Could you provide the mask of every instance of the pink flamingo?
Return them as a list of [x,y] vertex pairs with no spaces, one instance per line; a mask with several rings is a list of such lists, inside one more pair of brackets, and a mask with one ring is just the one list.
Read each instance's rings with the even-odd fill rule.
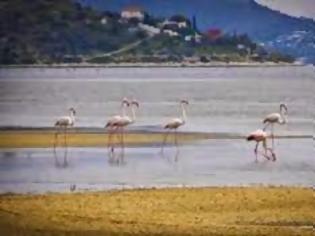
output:
[[185,106],[190,104],[189,103],[187,100],[182,100],[181,99],[180,104],[182,111],[182,117],[179,117],[171,119],[171,120],[164,125],[164,129],[167,129],[167,131],[165,134],[162,145],[161,149],[161,153],[163,153],[163,150],[168,136],[171,130],[175,131],[174,132],[175,138],[175,143],[178,148],[177,131],[177,129],[181,126],[183,126],[186,122],[187,116],[186,118],[186,113]]
[[264,131],[270,124],[271,126],[271,131],[272,143],[272,147],[274,150],[274,124],[277,124],[275,123],[282,125],[286,124],[288,122],[287,118],[288,110],[287,106],[284,104],[280,104],[280,112],[278,113],[272,113],[268,115],[267,115],[263,121],[264,124],[266,124],[264,128]]
[[264,153],[261,154],[267,159],[270,160],[270,158],[267,153],[269,150],[273,161],[276,161],[276,156],[272,148],[268,148],[267,145],[267,139],[268,135],[267,134],[264,130],[259,129],[251,133],[247,136],[247,141],[256,141],[256,145],[254,151],[256,159],[255,161],[258,162],[258,147],[260,142],[262,142],[264,150]]
[[[58,140],[58,136],[61,132],[62,128],[64,132],[64,144],[65,148],[64,165],[65,167],[67,164],[67,159],[66,161],[67,155],[67,128],[70,127],[74,126],[76,112],[74,108],[70,108],[69,111],[69,116],[65,116],[58,118],[56,122],[55,123],[56,131],[54,139],[54,147],[55,159],[56,157],[56,148]],[[56,161],[57,165],[59,165],[58,162],[57,158]]]
[[[124,128],[129,125],[134,123],[136,120],[136,114],[134,108],[135,105],[138,109],[139,108],[139,104],[136,100],[132,100],[130,103],[127,99],[124,99],[122,102],[122,107],[123,107],[121,116],[118,115],[113,117],[107,122],[106,127],[110,127],[115,133],[115,131],[120,132],[120,138],[122,150],[122,153],[124,153]],[[131,107],[132,117],[130,118],[125,112],[125,106],[130,107]],[[109,139],[109,145],[111,144],[111,140],[110,136],[113,134],[110,134]],[[113,153],[114,149],[113,145],[111,148],[111,152]]]
[[121,103],[121,115],[116,115],[110,118],[107,122],[105,128],[109,129],[108,130],[108,149],[109,147],[112,153],[114,152],[114,144],[112,143],[112,139],[115,133],[119,131],[119,128],[122,124],[123,117],[127,116],[126,115],[126,107],[129,107],[129,101],[125,98],[124,98]]
[[58,135],[63,127],[64,131],[64,140],[66,146],[67,144],[66,136],[67,132],[67,128],[70,127],[74,126],[75,120],[75,118],[76,112],[74,108],[70,108],[69,111],[69,116],[65,116],[58,118],[56,122],[55,121],[55,126],[57,129],[56,134],[55,132],[54,148],[55,148],[57,143]]

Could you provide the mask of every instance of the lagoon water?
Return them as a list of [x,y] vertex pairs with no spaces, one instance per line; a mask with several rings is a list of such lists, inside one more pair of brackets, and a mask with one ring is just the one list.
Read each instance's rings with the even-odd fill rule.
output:
[[[75,107],[78,113],[76,126],[93,127],[103,127],[108,117],[119,112],[120,100],[124,97],[136,98],[140,103],[136,127],[160,126],[171,117],[179,115],[178,101],[183,98],[189,100],[187,124],[180,130],[187,131],[228,132],[244,135],[263,126],[261,122],[266,113],[278,112],[280,102],[287,103],[289,110],[289,125],[275,127],[278,135],[312,135],[314,131],[315,103],[315,70],[313,66],[297,67],[168,68],[18,68],[0,69],[0,126],[25,126],[30,127],[52,126],[56,118],[64,114],[69,107]],[[315,186],[315,144],[311,138],[306,139],[276,139],[277,162],[272,162],[261,159],[259,163],[254,163],[253,143],[248,143],[244,140],[208,140],[181,146],[178,155],[178,162],[175,161],[176,149],[171,146],[166,148],[164,156],[159,155],[159,147],[135,147],[126,149],[125,165],[113,166],[108,161],[107,150],[100,148],[69,148],[68,153],[69,166],[65,168],[56,167],[53,152],[49,149],[0,150],[0,192],[27,192],[68,191],[70,185],[75,184],[79,190],[88,189],[93,190],[132,187],[173,186],[211,186],[265,184]],[[57,155],[62,159],[63,150],[59,149]]]

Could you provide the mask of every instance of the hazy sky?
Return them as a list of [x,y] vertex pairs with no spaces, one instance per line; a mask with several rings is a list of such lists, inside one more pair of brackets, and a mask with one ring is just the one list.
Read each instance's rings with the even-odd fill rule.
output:
[[267,6],[273,9],[275,9],[290,15],[297,16],[303,16],[315,19],[315,0],[254,0],[257,2]]

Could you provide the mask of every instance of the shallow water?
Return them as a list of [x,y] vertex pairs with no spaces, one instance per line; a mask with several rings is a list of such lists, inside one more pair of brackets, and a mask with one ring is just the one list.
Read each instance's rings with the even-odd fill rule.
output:
[[[86,126],[103,127],[108,117],[119,112],[119,102],[124,96],[137,98],[140,103],[136,126],[161,125],[170,117],[177,116],[179,111],[177,101],[183,98],[190,100],[187,124],[180,130],[216,132],[227,132],[245,134],[262,126],[261,121],[266,114],[278,111],[279,102],[285,102],[289,108],[289,125],[276,127],[277,134],[294,134],[309,135],[313,134],[315,75],[313,67],[288,67],[262,68],[105,68],[31,69],[0,69],[0,126],[49,126],[53,124],[56,117],[64,114],[68,107],[73,106],[79,111],[76,126]],[[107,150],[90,148],[69,148],[68,153],[69,166],[65,168],[56,167],[52,149],[36,149],[4,150],[0,151],[0,192],[25,192],[68,191],[71,184],[76,184],[78,189],[106,189],[128,187],[155,186],[179,186],[184,185],[207,186],[264,184],[314,186],[315,180],[315,148],[312,139],[282,139],[276,141],[277,162],[265,161],[262,157],[259,164],[254,163],[253,143],[248,143],[243,140],[214,140],[204,141],[180,147],[177,163],[174,159],[176,152],[174,147],[167,147],[165,156],[159,155],[159,149],[152,147],[126,148],[125,165],[115,166],[108,162]],[[62,163],[63,150],[59,149],[57,155]]]
[[58,166],[52,149],[28,149],[0,152],[0,192],[17,192],[21,193],[30,192],[34,193],[50,191],[70,191],[70,186],[76,184],[76,190],[97,190],[142,187],[189,186],[244,186],[261,184],[266,185],[282,185],[315,187],[315,164],[313,152],[312,140],[276,140],[277,162],[271,162],[260,156],[258,164],[254,160],[253,143],[249,144],[242,140],[209,140],[197,144],[180,147],[178,154],[175,147],[167,147],[161,156],[159,148],[127,148],[123,164],[119,165],[109,163],[106,149],[88,148],[69,148],[67,159],[67,167],[63,166],[63,152],[60,148],[57,153]]
[[315,72],[313,67],[280,67],[270,68],[259,67],[255,68],[117,68],[35,69],[0,69],[0,126],[9,125],[34,126],[51,126],[57,117],[66,114],[68,107],[75,107],[78,113],[77,126],[92,126],[103,127],[108,117],[119,112],[120,100],[124,97],[133,97],[138,99],[141,106],[138,113],[137,125],[154,125],[164,123],[169,117],[178,116],[179,110],[178,101],[183,98],[189,99],[190,104],[188,111],[188,121],[183,130],[225,132],[242,132],[246,133],[261,126],[261,121],[266,114],[279,111],[279,102],[286,102],[289,108],[289,125],[285,127],[279,127],[278,130],[283,131],[300,132],[310,134],[312,130],[311,123],[314,110]]

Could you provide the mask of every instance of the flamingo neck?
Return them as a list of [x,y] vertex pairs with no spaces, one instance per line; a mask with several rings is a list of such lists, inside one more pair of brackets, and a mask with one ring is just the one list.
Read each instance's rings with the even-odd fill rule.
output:
[[281,119],[280,124],[286,124],[287,122],[287,116],[284,110],[282,109],[280,109],[280,111]]
[[135,106],[131,105],[132,118],[132,122],[135,122],[136,118],[136,113],[134,109],[134,107]]
[[75,121],[75,116],[73,111],[70,111],[70,117],[73,124]]
[[181,104],[182,114],[182,119],[185,124],[187,118],[186,114],[186,110],[185,109],[184,104]]

